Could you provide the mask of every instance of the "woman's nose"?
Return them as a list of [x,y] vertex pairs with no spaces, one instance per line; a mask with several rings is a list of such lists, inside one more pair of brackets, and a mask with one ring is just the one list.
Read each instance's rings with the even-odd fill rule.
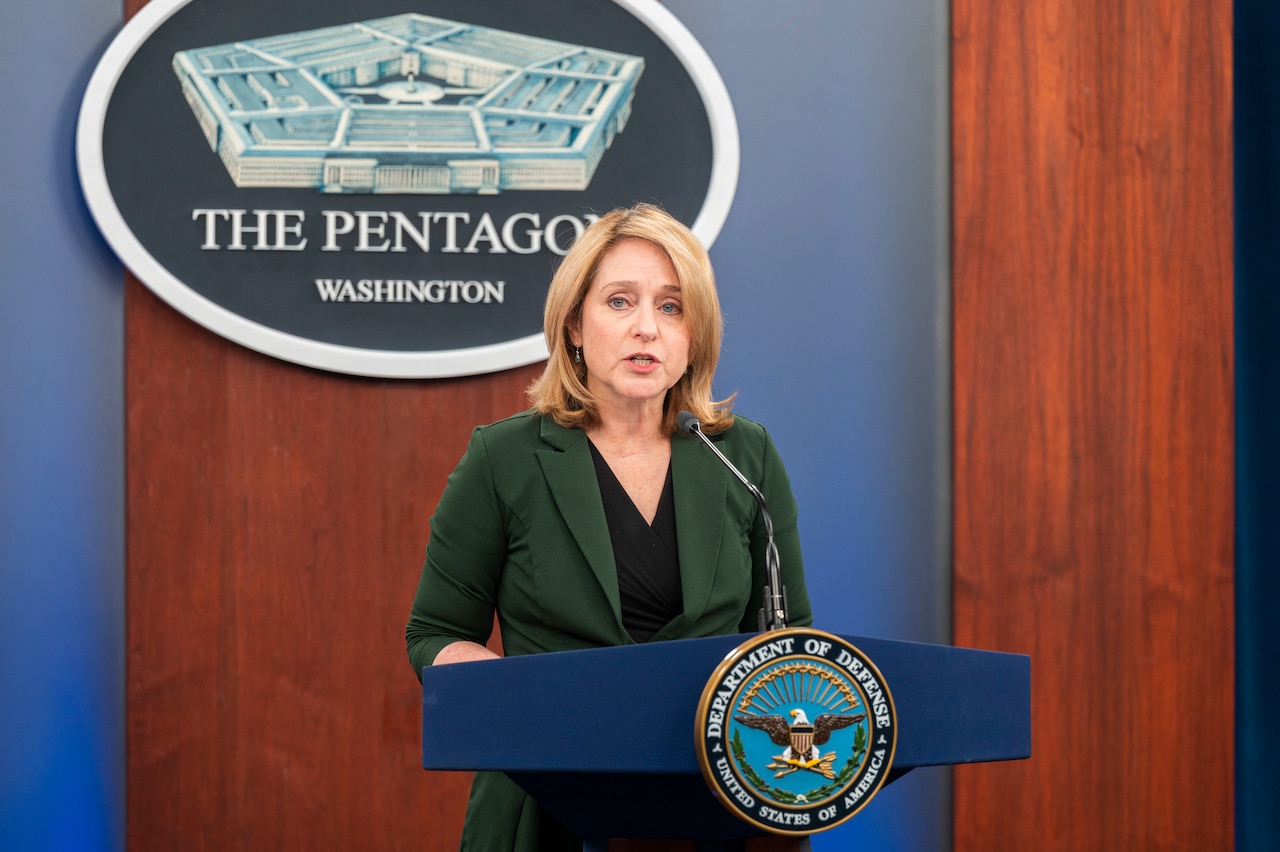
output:
[[657,335],[657,320],[649,310],[640,310],[635,312],[635,330],[637,335],[647,339],[654,339]]

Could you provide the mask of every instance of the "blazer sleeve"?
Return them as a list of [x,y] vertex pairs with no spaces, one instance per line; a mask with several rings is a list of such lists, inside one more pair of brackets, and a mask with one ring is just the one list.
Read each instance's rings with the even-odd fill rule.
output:
[[[760,427],[764,437],[758,462],[761,473],[757,486],[765,498],[773,523],[788,611],[788,626],[811,626],[813,619],[811,606],[806,587],[798,526],[798,508],[785,467],[768,431]],[[768,538],[763,515],[758,513],[750,535],[750,548],[752,560],[752,589],[750,601],[739,627],[739,632],[755,632],[758,628],[758,614],[763,601],[763,589],[767,583],[766,556]]]
[[507,517],[498,495],[482,428],[474,430],[468,449],[450,476],[430,524],[431,530],[425,561],[406,630],[408,657],[420,680],[423,667],[430,665],[441,649],[458,640],[486,643],[492,629],[498,588],[507,551]]

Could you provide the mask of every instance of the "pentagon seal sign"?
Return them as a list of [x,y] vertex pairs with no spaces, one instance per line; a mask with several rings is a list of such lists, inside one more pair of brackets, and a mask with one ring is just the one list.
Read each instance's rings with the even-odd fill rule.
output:
[[680,20],[656,0],[433,0],[426,5],[386,0],[150,0],[133,16],[107,48],[86,89],[77,126],[77,165],[86,203],[107,242],[142,283],[186,317],[238,344],[307,367],[360,376],[413,379],[476,375],[531,364],[548,357],[541,323],[548,283],[559,259],[599,214],[643,200],[660,204],[710,247],[725,222],[736,190],[739,158],[737,123],[729,93],[709,56]]
[[695,742],[702,774],[719,800],[738,817],[769,832],[786,835],[804,835],[829,829],[851,818],[869,802],[887,779],[896,748],[896,713],[890,691],[878,669],[861,651],[836,635],[808,628],[790,628],[758,634],[735,648],[716,669],[704,689],[697,712]]

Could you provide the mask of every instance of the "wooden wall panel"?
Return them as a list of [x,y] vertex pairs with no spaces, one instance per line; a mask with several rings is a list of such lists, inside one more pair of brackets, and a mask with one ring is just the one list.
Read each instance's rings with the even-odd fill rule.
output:
[[953,0],[954,502],[954,637],[957,644],[1033,655],[1033,757],[1025,762],[959,768],[955,776],[955,847],[962,850],[1232,849],[1233,845],[1233,519],[1231,2]]
[[430,514],[473,426],[525,407],[523,389],[541,369],[537,366],[473,379],[424,382],[370,380],[323,373],[281,362],[233,344],[189,322],[130,277],[127,292],[127,614],[128,837],[130,849],[291,850],[354,849],[457,849],[469,775],[424,772],[420,767],[420,692],[404,651],[403,629],[420,570]]

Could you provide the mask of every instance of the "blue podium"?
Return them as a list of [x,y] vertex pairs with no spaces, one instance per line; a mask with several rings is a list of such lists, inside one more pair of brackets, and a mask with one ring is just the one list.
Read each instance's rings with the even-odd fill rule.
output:
[[[761,830],[736,818],[717,801],[701,775],[695,751],[695,719],[700,696],[714,669],[746,636],[708,638],[528,656],[427,668],[423,672],[423,767],[432,770],[502,770],[579,837],[600,840],[615,837],[729,840],[761,835]],[[1028,656],[865,637],[844,636],[876,664],[889,687],[897,713],[898,743],[889,781],[916,767],[1029,758],[1031,749],[1030,660]]]

